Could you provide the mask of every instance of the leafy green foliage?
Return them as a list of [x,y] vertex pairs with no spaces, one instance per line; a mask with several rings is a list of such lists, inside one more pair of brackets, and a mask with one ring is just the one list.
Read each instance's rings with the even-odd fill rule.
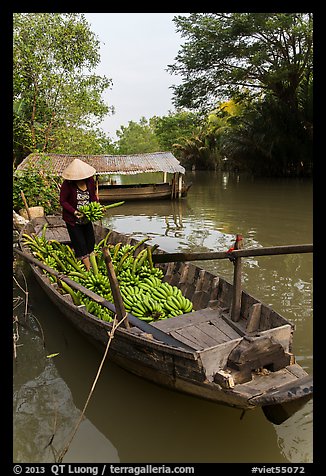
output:
[[118,139],[117,143],[118,153],[123,154],[133,154],[155,152],[160,151],[160,146],[152,126],[146,118],[142,117],[139,122],[129,121],[129,122],[127,127],[123,126],[117,132]]
[[312,13],[240,13],[193,13],[186,17],[178,16],[173,18],[178,30],[187,40],[176,57],[176,62],[169,66],[169,72],[181,75],[184,79],[183,84],[173,87],[175,95],[174,99],[177,106],[208,110],[214,107],[218,98],[232,97],[246,90],[254,92],[268,92],[292,107],[296,105],[298,88],[305,77],[312,81],[313,47]]
[[71,152],[78,153],[77,146],[79,140],[69,141],[67,137],[69,133],[76,137],[83,138],[83,144],[96,135],[96,131],[91,134],[86,132],[102,121],[105,116],[113,110],[102,100],[102,95],[112,84],[110,79],[89,73],[99,64],[99,41],[89,27],[83,14],[68,13],[15,13],[13,27],[13,64],[14,134],[14,157],[16,165],[31,152],[39,151],[44,152],[70,148]]
[[60,210],[59,198],[60,178],[56,179],[53,176],[45,174],[41,171],[36,173],[32,168],[22,173],[16,171],[13,176],[13,208],[16,212],[25,207],[21,195],[22,190],[24,194],[29,207],[38,206],[43,206],[46,214],[55,212]]
[[155,134],[160,145],[160,150],[165,151],[173,151],[178,158],[179,152],[178,148],[173,146],[180,141],[191,137],[201,123],[201,119],[199,115],[192,112],[182,111],[178,111],[174,113],[170,112],[167,116],[159,117],[155,116],[149,120],[153,127]]
[[269,176],[309,176],[312,171],[312,152],[310,132],[299,119],[297,115],[292,114],[291,110],[274,99],[270,97],[261,102],[251,103],[251,107],[247,107],[241,115],[232,117],[232,126],[227,129],[222,138],[222,151],[228,158],[230,162],[240,170],[248,170],[256,175]]

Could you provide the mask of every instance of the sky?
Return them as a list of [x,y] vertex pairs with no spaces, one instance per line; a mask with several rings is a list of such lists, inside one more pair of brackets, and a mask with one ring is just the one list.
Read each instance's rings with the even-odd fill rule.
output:
[[185,13],[84,13],[85,17],[100,42],[100,51],[101,61],[95,73],[112,79],[113,84],[111,89],[106,92],[103,97],[107,104],[115,108],[115,114],[108,116],[100,126],[113,140],[117,139],[116,132],[122,125],[127,126],[129,121],[138,122],[143,116],[147,119],[155,115],[163,116],[174,110],[172,99],[173,92],[170,86],[180,84],[181,78],[166,71],[167,66],[173,63],[183,41],[172,20],[175,15],[188,15]]

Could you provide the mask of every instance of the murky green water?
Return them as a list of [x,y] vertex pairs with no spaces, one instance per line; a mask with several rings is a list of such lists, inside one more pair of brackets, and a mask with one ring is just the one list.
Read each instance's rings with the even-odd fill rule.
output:
[[[169,391],[129,374],[108,361],[105,365],[83,420],[62,462],[215,462],[248,462],[283,463],[313,462],[312,434],[312,400],[282,425],[276,426],[267,421],[260,410],[246,413],[242,419],[240,411]],[[249,179],[205,172],[188,173],[186,180],[192,182],[188,197],[177,202],[165,201],[127,203],[110,211],[105,223],[121,232],[132,233],[138,238],[149,237],[167,251],[188,251],[227,250],[233,243],[237,233],[243,234],[245,247],[312,243],[312,182],[304,180],[279,180]],[[28,283],[31,316],[26,322],[27,327],[20,326],[16,360],[14,364],[14,462],[54,462],[70,439],[95,377],[102,355],[65,320],[30,276],[26,266],[22,264]],[[273,307],[296,325],[293,349],[298,362],[311,374],[313,370],[312,322],[313,318],[312,271],[312,254],[272,256],[243,259],[243,286],[249,293]],[[233,270],[231,261],[200,261],[201,266],[231,281]],[[21,313],[23,304],[13,312]]]

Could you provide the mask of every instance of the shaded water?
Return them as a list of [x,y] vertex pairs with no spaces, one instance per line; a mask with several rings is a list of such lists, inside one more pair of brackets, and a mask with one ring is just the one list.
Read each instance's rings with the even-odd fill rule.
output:
[[[62,462],[227,462],[299,463],[313,461],[312,434],[312,400],[280,426],[269,423],[260,410],[247,412],[241,420],[241,411],[166,390],[130,374],[108,361],[104,367],[83,421]],[[105,221],[107,225],[121,232],[132,233],[137,238],[149,237],[167,251],[226,251],[233,243],[237,233],[243,234],[245,247],[312,243],[312,185],[310,181],[253,179],[205,172],[188,173],[186,180],[193,182],[188,197],[177,202],[165,201],[127,203],[111,210]],[[53,306],[22,264],[25,273],[28,277],[29,299],[33,316],[28,321],[28,327],[21,327],[17,359],[14,365],[14,462],[52,462],[67,442],[82,410],[103,355],[77,332]],[[272,256],[243,259],[243,286],[246,291],[277,310],[296,325],[293,350],[297,360],[310,374],[313,370],[312,321],[312,254]],[[231,281],[234,266],[227,260],[197,262],[200,266]],[[45,336],[43,344],[40,325]]]

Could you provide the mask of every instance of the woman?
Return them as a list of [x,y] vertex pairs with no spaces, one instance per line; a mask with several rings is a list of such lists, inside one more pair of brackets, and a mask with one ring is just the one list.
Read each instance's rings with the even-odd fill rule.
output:
[[62,207],[62,217],[65,222],[71,241],[72,246],[75,252],[77,258],[81,259],[88,271],[91,266],[89,256],[94,252],[95,238],[92,222],[87,221],[85,215],[79,211],[80,207],[92,201],[99,201],[96,192],[95,182],[93,177],[97,170],[79,159],[75,159],[62,171],[62,177],[65,179],[61,185],[60,194],[60,203]]

